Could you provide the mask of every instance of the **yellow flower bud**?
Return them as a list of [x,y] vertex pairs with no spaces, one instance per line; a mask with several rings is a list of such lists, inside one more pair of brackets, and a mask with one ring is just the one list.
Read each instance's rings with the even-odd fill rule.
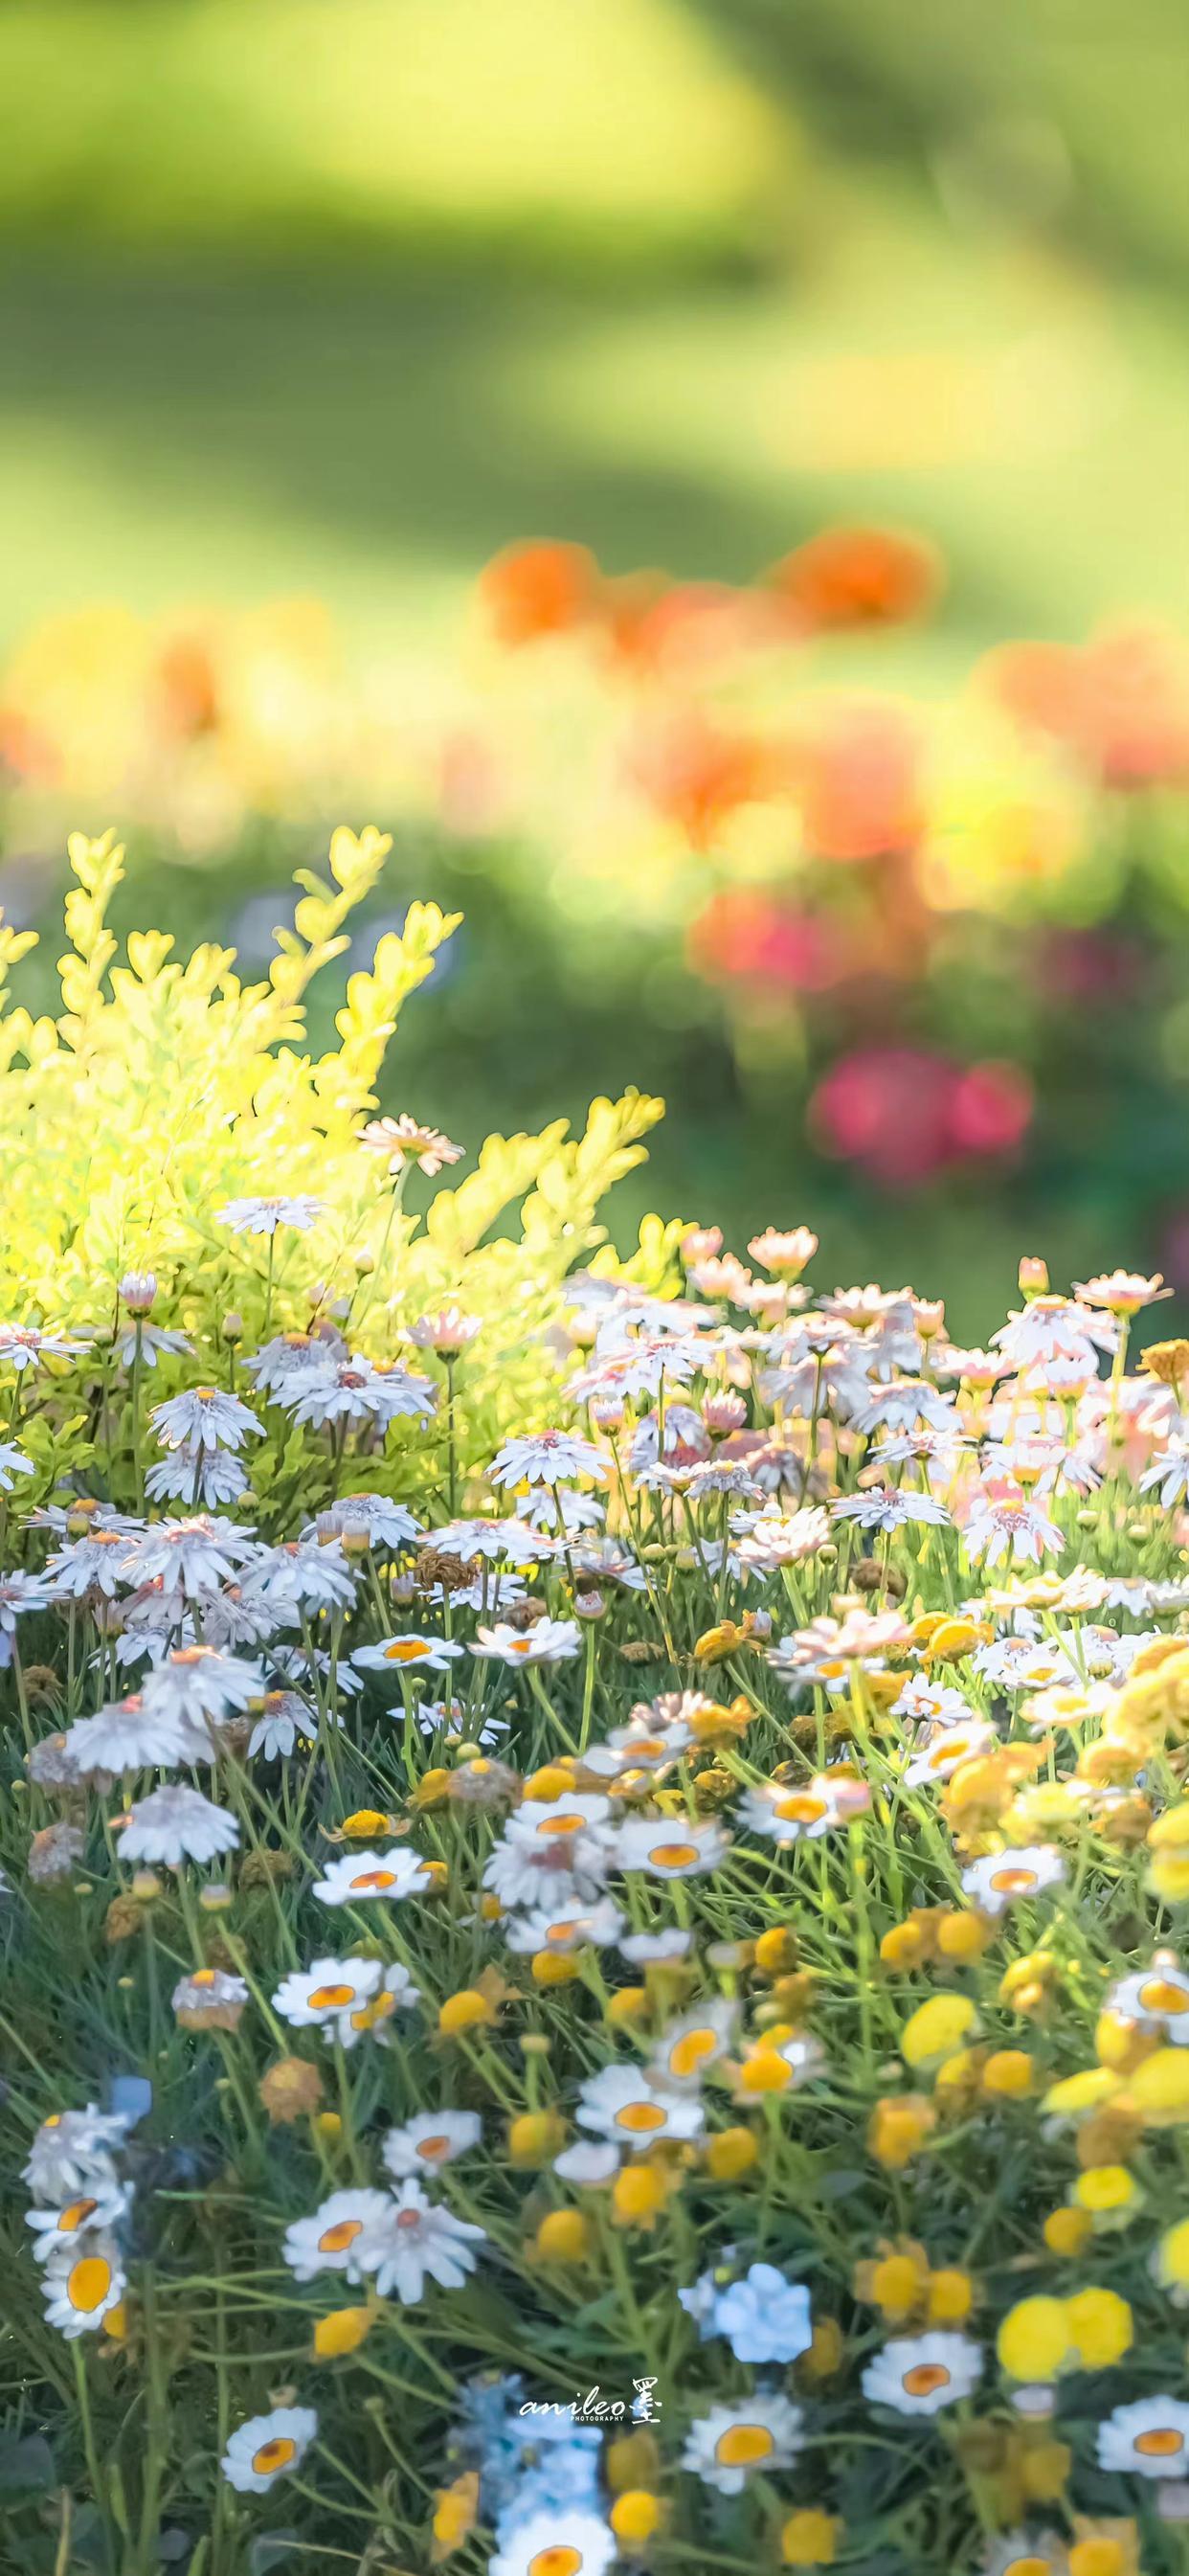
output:
[[1166,2047],[1159,2049],[1129,2076],[1127,2089],[1146,2125],[1157,2127],[1179,2124],[1189,2118],[1189,2051]]
[[622,2168],[615,2178],[612,2191],[612,2211],[614,2222],[619,2227],[637,2227],[650,2232],[660,2212],[664,2209],[668,2195],[668,2178],[661,2165],[648,2159],[640,2159]]
[[548,1987],[556,1987],[578,1980],[581,1975],[580,1961],[575,1954],[546,1950],[532,1954],[531,1971],[535,1984]]
[[997,2352],[1002,2367],[1008,2376],[1019,2381],[1046,2380],[1055,2375],[1069,2356],[1072,2339],[1065,2303],[1052,2297],[1032,2296],[1017,2303],[1003,2320],[997,2338]]
[[580,2264],[586,2259],[590,2242],[590,2232],[586,2218],[581,2211],[573,2208],[563,2208],[547,2213],[540,2222],[534,2242],[535,2251],[542,2260],[562,2264]]
[[509,2157],[513,2164],[523,2169],[536,2169],[550,2162],[563,2148],[566,2132],[565,2123],[557,2113],[551,2111],[527,2112],[515,2118],[508,2124],[507,2141]]
[[1110,2289],[1091,2287],[1080,2292],[1065,2302],[1065,2313],[1070,2334],[1082,2365],[1090,2370],[1110,2367],[1130,2349],[1134,2338],[1132,2312],[1127,2302]]
[[1140,2195],[1134,2179],[1124,2166],[1117,2164],[1094,2165],[1081,2173],[1073,2187],[1073,2197],[1078,2206],[1093,2216],[1107,2217],[1124,2214],[1136,2203]]
[[759,2156],[758,2142],[753,2131],[738,2124],[711,2135],[705,2142],[704,2159],[707,2170],[714,2181],[736,2181],[755,2166]]
[[988,2095],[1016,2099],[1025,2097],[1032,2088],[1034,2070],[1031,2058],[1023,2050],[1004,2050],[993,2053],[984,2063],[981,2078],[983,2089]]
[[922,2004],[910,2018],[901,2033],[900,2048],[906,2063],[913,2068],[926,2067],[941,2061],[960,2047],[976,2020],[975,2006],[967,1997],[956,1994],[938,1994]]
[[622,2546],[632,2549],[643,2546],[654,2537],[663,2525],[665,2510],[661,2499],[646,2489],[630,2489],[617,2496],[610,2509],[609,2518],[611,2527]]
[[836,2518],[817,2508],[806,2508],[793,2513],[784,2523],[780,2536],[781,2563],[785,2566],[804,2569],[832,2566],[836,2560],[838,2540],[842,2527]]
[[1084,2248],[1092,2232],[1092,2224],[1089,2214],[1081,2208],[1062,2205],[1049,2214],[1044,2223],[1043,2233],[1045,2242],[1051,2252],[1066,2258],[1073,2258]]
[[944,2268],[932,2273],[928,2286],[928,2317],[931,2324],[946,2326],[961,2324],[969,2315],[973,2302],[974,2286],[968,2274],[956,2268]]
[[464,1989],[445,1999],[439,2009],[438,2026],[440,2032],[449,2036],[492,2024],[496,2017],[494,2008],[486,1995],[474,1988]]
[[356,2351],[366,2339],[376,2320],[376,2311],[363,2305],[354,2304],[333,2311],[317,2320],[314,2331],[313,2344],[315,2356],[324,2360],[343,2356]]

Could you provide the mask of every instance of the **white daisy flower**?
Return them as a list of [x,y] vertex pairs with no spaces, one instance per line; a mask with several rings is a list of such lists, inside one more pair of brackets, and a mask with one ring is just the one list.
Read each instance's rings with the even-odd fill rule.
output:
[[31,1474],[35,1472],[33,1462],[13,1443],[0,1442],[0,1491],[7,1492],[12,1490],[14,1476],[18,1474]]
[[437,1408],[438,1390],[432,1382],[394,1367],[384,1371],[363,1358],[350,1355],[342,1361],[330,1361],[315,1371],[306,1371],[291,1392],[281,1398],[296,1424],[322,1428],[329,1424],[370,1422],[385,1429],[400,1418],[430,1419]]
[[1065,1881],[1066,1865],[1063,1854],[1054,1846],[1039,1845],[983,1855],[962,1872],[962,1887],[978,1910],[996,1919],[1013,1903],[1031,1899],[1045,1889]]
[[381,1898],[395,1902],[421,1892],[432,1882],[420,1854],[406,1847],[397,1847],[384,1856],[369,1848],[328,1862],[323,1878],[315,1881],[312,1892],[326,1905],[341,1906]]
[[934,2331],[915,2337],[893,2339],[874,2357],[862,2374],[862,2390],[872,2404],[885,2405],[906,2416],[928,2416],[972,2394],[981,2376],[983,2364],[980,2348],[970,2339],[957,2333]]
[[323,1542],[286,1541],[271,1549],[258,1568],[265,1599],[275,1608],[310,1613],[352,1609],[361,1578],[344,1554],[340,1540]]
[[689,2140],[699,2135],[704,2125],[704,2114],[700,2101],[675,2091],[662,2091],[642,2071],[611,2065],[583,2082],[579,2090],[579,2106],[575,2115],[579,2125],[613,2141],[632,2155],[644,2154],[662,2139]]
[[240,1459],[229,1450],[182,1447],[170,1451],[166,1458],[150,1468],[144,1481],[147,1498],[153,1502],[178,1501],[210,1509],[237,1504],[248,1489],[249,1478]]
[[190,1758],[181,1728],[161,1712],[146,1707],[142,1693],[135,1693],[100,1710],[94,1717],[75,1721],[66,1732],[63,1747],[81,1779],[100,1773],[114,1777],[148,1768],[162,1770],[178,1767]]
[[632,1817],[619,1827],[615,1848],[616,1866],[625,1872],[636,1870],[660,1880],[674,1880],[712,1872],[726,1858],[730,1845],[730,1835],[714,1820],[692,1820],[684,1817],[647,1819]]
[[359,2252],[367,2231],[384,2225],[391,2206],[388,2194],[375,2189],[351,2188],[332,2193],[311,2216],[292,2222],[286,2230],[281,2250],[285,2262],[299,2282],[307,2282],[326,2272],[340,2273],[355,2283],[364,2277]]
[[[262,1713],[253,1726],[248,1745],[248,1757],[269,1760],[289,1758],[299,1742],[309,1744],[316,1740],[319,1729],[318,1716],[308,1702],[293,1690],[277,1689],[263,1694]],[[332,1722],[341,1729],[344,1721],[336,1711]]]
[[461,2220],[443,2206],[430,2203],[416,2178],[407,2178],[387,2206],[385,2217],[367,2230],[361,2252],[362,2267],[374,2280],[379,2297],[395,2295],[405,2306],[423,2297],[427,2277],[446,2289],[459,2288],[477,2265],[473,2245],[487,2240],[484,2228]]
[[[152,1524],[130,1541],[125,1539],[121,1578],[135,1587],[154,1586],[164,1594],[183,1593],[197,1597],[234,1580],[237,1570],[256,1548],[255,1534],[245,1526],[221,1517],[195,1513],[187,1517],[163,1520]],[[95,1547],[99,1535],[82,1544]]]
[[488,2560],[487,2576],[604,2576],[620,2553],[613,2531],[591,2505],[583,2502],[552,2505],[515,2520],[510,2530],[503,2531],[495,2551]]
[[479,1626],[471,1652],[477,1659],[497,1661],[509,1667],[557,1664],[570,1659],[581,1651],[581,1638],[577,1621],[544,1617],[527,1630],[521,1631],[502,1623],[493,1627]]
[[244,1374],[254,1382],[258,1392],[285,1401],[290,1392],[296,1393],[309,1375],[324,1370],[328,1361],[346,1357],[346,1347],[339,1333],[324,1327],[317,1334],[292,1332],[274,1335],[254,1353],[244,1355],[240,1364]]
[[931,1725],[928,1740],[922,1749],[915,1752],[905,1771],[905,1784],[914,1788],[948,1780],[963,1763],[981,1754],[996,1740],[993,1728],[987,1723],[968,1714],[964,1722],[938,1727],[935,1733]]
[[475,2112],[444,2111],[439,2113],[422,2113],[387,2134],[382,2147],[382,2160],[388,2172],[396,2179],[433,2172],[478,2146],[482,2133],[482,2121]]
[[340,2019],[370,2002],[381,1986],[385,1969],[380,1961],[353,1956],[316,1958],[307,1970],[290,1972],[271,1997],[274,2010],[293,2027],[324,2027],[331,2038]]
[[111,2155],[126,2143],[129,2123],[123,2114],[101,2112],[93,2103],[82,2109],[52,2114],[37,2130],[22,2175],[39,2203],[63,2202],[72,2196],[92,2191],[99,2181],[114,2185],[116,2177]]
[[681,2457],[681,2465],[724,2496],[741,2494],[750,2475],[787,2467],[803,2446],[802,2411],[776,2392],[763,2391],[737,2405],[719,2404],[692,2424]]
[[943,1505],[923,1492],[888,1486],[876,1486],[839,1499],[831,1507],[834,1519],[853,1522],[865,1531],[895,1532],[907,1524],[943,1525],[949,1523],[951,1516]]
[[1147,1304],[1165,1299],[1174,1293],[1164,1283],[1163,1274],[1146,1275],[1126,1272],[1117,1268],[1112,1274],[1098,1274],[1088,1283],[1074,1282],[1074,1294],[1086,1305],[1103,1307],[1116,1316],[1132,1316]]
[[1098,2428],[1098,2465],[1107,2472],[1131,2472],[1149,2478],[1167,2479],[1181,2477],[1189,2466],[1189,2403],[1162,2394],[1116,2407]]
[[736,1515],[731,1522],[737,1541],[737,1555],[742,1566],[759,1575],[775,1573],[786,1566],[807,1561],[832,1541],[829,1513],[819,1507],[811,1506],[784,1513],[770,1508],[762,1512]]
[[866,1434],[879,1430],[913,1432],[921,1425],[959,1441],[964,1427],[952,1401],[927,1379],[907,1375],[869,1389],[854,1410],[851,1427]]
[[187,1728],[198,1727],[201,1741],[210,1742],[203,1723],[208,1720],[218,1722],[247,1709],[264,1692],[263,1668],[204,1643],[196,1642],[168,1651],[145,1682],[143,1695],[146,1707]]
[[488,1471],[489,1482],[498,1486],[537,1485],[550,1488],[583,1477],[597,1483],[607,1482],[607,1465],[602,1452],[588,1440],[564,1430],[552,1429],[511,1438],[502,1445]]
[[74,2255],[89,2249],[83,2240],[96,2233],[110,2231],[131,2206],[132,2191],[112,2172],[94,2177],[91,2191],[73,2196],[51,2208],[35,2208],[25,2212],[25,2222],[34,2232],[33,2254],[40,2263],[64,2251]]
[[1067,1543],[1063,1532],[1022,1491],[1007,1480],[993,1479],[976,1491],[963,1532],[965,1546],[971,1560],[995,1565],[1006,1556],[1013,1561],[1038,1563],[1047,1552],[1060,1552]]
[[[130,1549],[135,1535],[122,1527],[93,1527],[87,1534],[50,1553],[45,1569],[45,1599],[79,1600],[97,1591],[106,1599],[113,1599],[120,1586],[138,1579],[130,1570]],[[11,1575],[8,1583],[22,1579]]]
[[158,1862],[176,1868],[186,1859],[203,1862],[239,1846],[240,1832],[236,1818],[186,1785],[170,1784],[154,1791],[130,1809],[126,1820],[119,1828],[122,1861]]
[[[306,1540],[363,1532],[374,1550],[385,1551],[413,1543],[424,1535],[423,1524],[403,1505],[386,1496],[372,1493],[361,1493],[342,1497],[301,1533]],[[441,1546],[441,1534],[435,1531],[434,1546]]]
[[311,1229],[322,1212],[322,1202],[308,1192],[288,1195],[260,1196],[249,1195],[234,1198],[215,1211],[216,1222],[223,1223],[234,1235],[273,1236],[283,1224],[303,1232]]
[[847,1774],[822,1773],[803,1783],[769,1781],[747,1791],[741,1799],[738,1812],[741,1823],[785,1848],[803,1839],[815,1839],[852,1821],[869,1810],[872,1795],[867,1784]]
[[451,1663],[463,1656],[465,1649],[459,1642],[417,1632],[403,1632],[382,1640],[377,1644],[357,1649],[351,1659],[356,1670],[388,1674],[397,1679],[418,1669],[429,1672],[447,1672]]
[[550,1802],[527,1799],[507,1820],[502,1837],[486,1861],[482,1881],[504,1908],[535,1907],[553,1914],[571,1898],[586,1900],[599,1895],[608,1872],[611,1833],[609,1800],[594,1792],[578,1792]]
[[596,1900],[592,1905],[571,1897],[553,1912],[538,1907],[509,1919],[504,1931],[509,1948],[514,1954],[529,1956],[544,1952],[565,1956],[585,1947],[601,1948],[616,1944],[626,1918],[609,1899]]
[[1189,1975],[1166,1954],[1154,1960],[1149,1970],[1125,1976],[1109,1990],[1105,2000],[1108,2012],[1139,2024],[1140,2028],[1160,2031],[1167,2040],[1177,2046],[1189,2045]]
[[914,1675],[904,1686],[890,1713],[915,1725],[928,1725],[942,1728],[962,1723],[971,1716],[970,1705],[961,1691],[953,1686],[927,1679],[922,1675]]
[[243,2422],[232,2435],[219,2463],[225,2480],[240,2493],[266,2494],[281,2476],[299,2468],[318,2431],[318,2415],[312,2408],[278,2407]]
[[80,1355],[89,1347],[86,1338],[73,1338],[59,1331],[7,1322],[0,1324],[0,1367],[9,1366],[21,1374],[27,1369],[38,1367],[44,1357],[68,1358]]
[[201,1385],[165,1401],[151,1410],[150,1419],[160,1443],[171,1449],[239,1449],[249,1434],[262,1435],[264,1427],[258,1418],[238,1397],[223,1389]]
[[514,1515],[493,1519],[462,1519],[453,1521],[433,1531],[434,1552],[454,1557],[467,1564],[476,1557],[484,1563],[497,1564],[506,1560],[517,1567],[528,1567],[551,1561],[557,1552],[555,1541],[530,1529],[524,1521]]
[[46,2320],[70,2341],[101,2328],[104,2318],[121,2303],[127,2282],[113,2238],[98,2233],[85,2236],[80,2246],[65,2242],[46,2258],[41,2291],[46,2303]]
[[697,2090],[707,2070],[722,2059],[734,2039],[738,2016],[736,2006],[730,1999],[718,1999],[690,2011],[666,2028],[652,2053],[649,2072],[651,2081],[668,2089],[684,2091]]
[[1096,1349],[1114,1352],[1118,1339],[1117,1327],[1108,1317],[1075,1300],[1052,1295],[1034,1297],[1021,1312],[1015,1312],[990,1337],[992,1346],[999,1350],[1010,1367],[1023,1371],[1055,1361],[1072,1361],[1079,1364],[1089,1357],[1091,1371],[1097,1373]]
[[369,1120],[362,1130],[360,1140],[364,1146],[387,1156],[389,1173],[394,1174],[414,1163],[427,1177],[436,1177],[441,1170],[462,1158],[464,1149],[451,1141],[441,1132],[416,1120],[406,1112],[397,1117],[385,1116]]

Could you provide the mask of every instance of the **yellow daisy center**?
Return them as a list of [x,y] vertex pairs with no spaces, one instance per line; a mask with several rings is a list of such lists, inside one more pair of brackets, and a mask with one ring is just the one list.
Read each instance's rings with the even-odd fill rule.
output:
[[67,2293],[71,2306],[84,2313],[92,2313],[102,2304],[108,2293],[112,2279],[111,2266],[104,2258],[97,2256],[84,2256],[73,2266],[68,2278]]
[[720,2436],[715,2448],[715,2459],[721,2467],[746,2467],[755,2466],[770,2456],[774,2448],[773,2435],[764,2427],[752,2424],[738,2424]]
[[296,2442],[290,2437],[277,2436],[266,2442],[252,2456],[252,2467],[255,2474],[266,2475],[275,2473],[289,2465],[296,2456]]
[[644,2101],[633,2101],[623,2106],[615,2115],[615,2124],[633,2133],[639,2134],[653,2132],[666,2125],[667,2114],[661,2105]]
[[330,2226],[318,2240],[318,2251],[333,2253],[347,2250],[362,2230],[362,2221],[358,2219],[345,2219]]
[[951,2374],[947,2367],[938,2363],[924,2363],[913,2366],[903,2374],[901,2383],[905,2393],[914,2397],[932,2395],[949,2384]]

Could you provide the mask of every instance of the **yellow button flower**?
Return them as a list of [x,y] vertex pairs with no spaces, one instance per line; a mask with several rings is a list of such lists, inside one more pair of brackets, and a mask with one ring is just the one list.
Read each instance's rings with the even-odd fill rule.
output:
[[1128,2080],[1127,2089],[1143,2116],[1146,2125],[1158,2127],[1177,2124],[1189,2118],[1189,2052],[1174,2048],[1161,2048],[1134,2071]]
[[1125,2167],[1117,2163],[1090,2167],[1080,2175],[1074,2186],[1073,2195],[1075,2202],[1094,2217],[1117,2218],[1125,2215],[1137,2205],[1141,2197],[1138,2185]]
[[1127,2302],[1110,2289],[1092,2287],[1078,2293],[1065,2302],[1066,2321],[1081,2364],[1090,2370],[1110,2367],[1130,2349],[1134,2336],[1132,2313]]
[[781,2563],[789,2567],[807,2569],[832,2566],[836,2561],[838,2540],[842,2527],[836,2518],[817,2508],[806,2508],[792,2514],[783,2525],[780,2536]]
[[976,2021],[975,2007],[967,1997],[956,1994],[938,1994],[920,2006],[903,2028],[900,2043],[901,2053],[907,2064],[915,2069],[940,2062],[960,2047]]
[[1070,2356],[1073,2340],[1065,2303],[1052,2297],[1034,2296],[1017,2303],[1003,2320],[997,2336],[997,2352],[1002,2367],[1009,2377],[1022,2382],[1048,2379],[1055,2375]]

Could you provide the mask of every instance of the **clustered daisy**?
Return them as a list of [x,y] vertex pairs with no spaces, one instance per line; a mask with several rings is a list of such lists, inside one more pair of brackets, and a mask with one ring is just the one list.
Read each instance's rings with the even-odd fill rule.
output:
[[[0,1666],[6,1715],[4,2113],[14,2151],[5,2352],[55,2448],[16,2545],[34,2566],[73,2547],[137,2568],[195,2552],[239,2576],[292,2542],[321,2562],[541,2576],[835,2564],[905,2576],[1161,2576],[1189,2507],[1189,2403],[1182,2393],[1189,2217],[1181,2140],[1189,2121],[1189,1585],[1182,1368],[1130,1344],[1159,1282],[1118,1270],[1059,1295],[1029,1262],[1018,1309],[980,1351],[950,1341],[942,1309],[906,1288],[809,1286],[817,1238],[783,1222],[754,1236],[750,1269],[710,1230],[680,1230],[584,1272],[564,1233],[515,1295],[502,1251],[473,1275],[458,1203],[435,1214],[413,1294],[411,1193],[458,1154],[435,1129],[373,1112],[380,988],[355,1001],[348,1055],[310,1070],[318,1117],[291,1158],[277,1143],[301,1066],[257,1051],[236,1155],[154,1235],[131,1184],[90,1287],[81,1240],[0,1335],[11,1437],[0,1450]],[[479,1164],[471,1225],[535,1183],[513,1145]]]

